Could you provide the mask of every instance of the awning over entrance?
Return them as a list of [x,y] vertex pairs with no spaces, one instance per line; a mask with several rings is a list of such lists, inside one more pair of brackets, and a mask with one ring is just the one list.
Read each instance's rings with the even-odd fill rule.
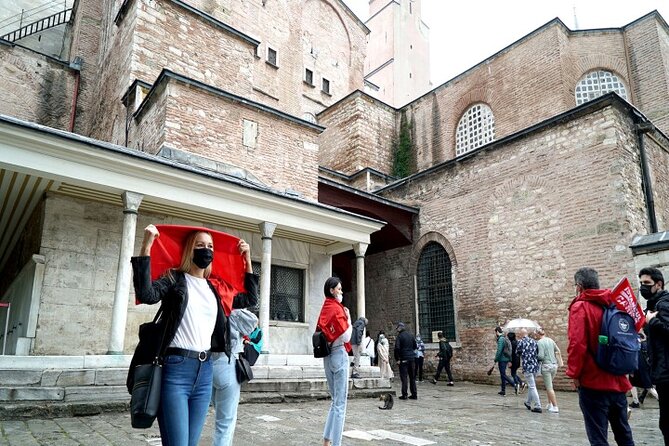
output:
[[49,191],[123,206],[122,194],[127,191],[141,193],[143,198],[138,212],[151,211],[258,233],[258,224],[269,221],[277,225],[274,236],[303,241],[323,247],[325,253],[335,253],[350,249],[353,243],[370,243],[370,235],[384,226],[382,221],[276,192],[231,176],[179,164],[169,160],[134,150],[0,115],[0,235],[0,271],[28,216],[45,192]]
[[387,224],[379,231],[371,234],[371,243],[367,250],[366,255],[377,253],[411,244],[413,236],[413,219],[419,212],[418,208],[405,205],[341,184],[325,178],[319,177],[319,202],[347,210],[354,213],[385,221]]

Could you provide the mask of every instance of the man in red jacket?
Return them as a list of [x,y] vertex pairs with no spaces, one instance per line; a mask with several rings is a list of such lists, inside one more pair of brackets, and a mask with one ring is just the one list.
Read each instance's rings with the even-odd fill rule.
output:
[[626,392],[632,388],[627,376],[613,375],[603,370],[596,364],[595,359],[603,314],[603,306],[611,303],[611,292],[607,289],[599,289],[598,273],[593,268],[581,268],[576,272],[574,277],[577,296],[572,302],[569,308],[568,335],[568,365],[566,375],[572,379],[573,385],[578,391],[580,408],[583,414],[586,432],[591,445],[608,445],[607,438],[608,423],[610,423],[617,445],[622,446],[633,446],[634,442],[627,417],[627,405]]

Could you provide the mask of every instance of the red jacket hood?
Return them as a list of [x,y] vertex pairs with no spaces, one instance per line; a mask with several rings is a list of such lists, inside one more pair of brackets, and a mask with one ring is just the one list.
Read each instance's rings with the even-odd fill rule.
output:
[[572,300],[570,307],[576,302],[581,301],[586,301],[597,304],[602,305],[611,305],[611,289],[586,289]]

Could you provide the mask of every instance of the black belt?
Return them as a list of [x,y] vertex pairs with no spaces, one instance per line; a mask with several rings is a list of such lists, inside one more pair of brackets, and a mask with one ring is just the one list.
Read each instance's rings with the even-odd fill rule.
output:
[[196,352],[198,351],[193,351],[185,349],[171,347],[166,350],[165,355],[176,355],[199,360],[203,362],[209,359],[211,355],[211,350]]

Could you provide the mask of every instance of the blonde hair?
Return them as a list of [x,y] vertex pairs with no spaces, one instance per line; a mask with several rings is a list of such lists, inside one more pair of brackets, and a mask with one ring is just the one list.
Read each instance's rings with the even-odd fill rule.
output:
[[[202,233],[206,234],[213,239],[212,235],[206,231],[194,231],[188,235],[184,243],[181,262],[177,270],[186,273],[190,272],[194,265],[193,260],[193,250],[197,236]],[[204,277],[207,278],[210,276],[212,268],[212,263],[204,270]]]

